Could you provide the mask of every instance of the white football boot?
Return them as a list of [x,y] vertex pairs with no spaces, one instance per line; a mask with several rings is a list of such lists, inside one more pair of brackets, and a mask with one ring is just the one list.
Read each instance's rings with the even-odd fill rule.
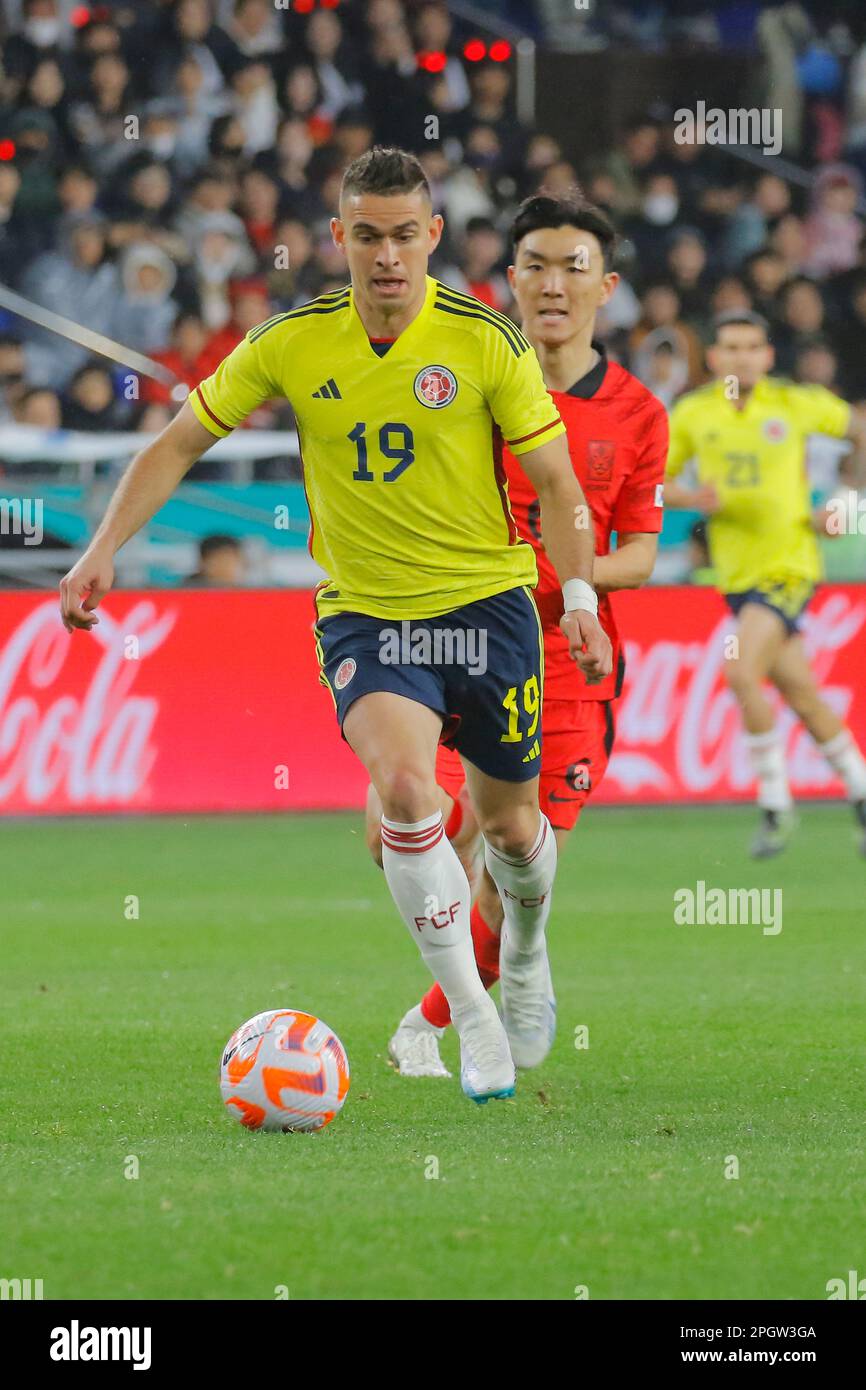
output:
[[486,1104],[489,1099],[508,1099],[515,1095],[515,1069],[506,1034],[493,1001],[486,994],[477,1003],[452,1020],[459,1035],[461,1050],[461,1083],[465,1094],[478,1104]]
[[507,929],[503,925],[500,955],[500,991],[503,1021],[513,1059],[517,1067],[525,1069],[540,1066],[550,1051],[556,1034],[556,1006],[545,940],[532,954],[519,953],[512,949]]
[[444,1029],[436,1029],[422,1021],[416,1022],[421,1010],[416,1005],[402,1019],[388,1046],[389,1054],[400,1076],[417,1077],[448,1078],[452,1075],[442,1062],[439,1052],[439,1040],[444,1034]]

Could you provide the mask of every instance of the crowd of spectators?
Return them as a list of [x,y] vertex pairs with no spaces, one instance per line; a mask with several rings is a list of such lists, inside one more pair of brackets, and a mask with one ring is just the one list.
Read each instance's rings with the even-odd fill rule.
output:
[[[346,282],[345,261],[330,239],[329,225],[345,164],[376,141],[412,147],[421,159],[447,227],[430,272],[509,313],[507,229],[518,201],[541,187],[564,190],[575,184],[610,213],[621,235],[619,287],[599,325],[609,352],[634,370],[666,403],[705,380],[703,346],[713,314],[735,306],[755,307],[772,323],[780,372],[866,402],[866,241],[862,216],[866,141],[866,52],[853,17],[842,40],[836,21],[837,84],[811,106],[813,138],[803,156],[815,176],[801,185],[768,166],[755,169],[710,144],[677,144],[671,112],[636,113],[611,150],[577,155],[547,131],[523,126],[516,117],[513,62],[466,62],[460,28],[441,0],[371,0],[279,8],[270,0],[131,0],[86,10],[61,0],[9,0],[0,50],[0,280],[28,298],[163,361],[189,387],[208,374],[254,323]],[[83,430],[158,430],[178,407],[165,386],[130,373],[10,314],[0,314],[0,421]],[[279,428],[292,421],[288,405],[275,401],[250,416],[246,428]],[[666,7],[613,5],[610,12],[645,18]],[[529,9],[537,22],[556,17],[557,5],[541,0]],[[448,55],[436,72],[418,66],[419,51]],[[834,140],[816,115],[821,104],[837,114]],[[266,477],[292,466],[269,459]]]

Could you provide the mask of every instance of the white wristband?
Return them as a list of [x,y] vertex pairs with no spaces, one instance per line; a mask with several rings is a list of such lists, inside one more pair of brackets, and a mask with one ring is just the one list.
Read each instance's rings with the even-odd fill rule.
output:
[[566,581],[562,586],[565,613],[577,610],[587,610],[597,617],[598,609],[598,597],[591,585],[580,579],[574,578]]

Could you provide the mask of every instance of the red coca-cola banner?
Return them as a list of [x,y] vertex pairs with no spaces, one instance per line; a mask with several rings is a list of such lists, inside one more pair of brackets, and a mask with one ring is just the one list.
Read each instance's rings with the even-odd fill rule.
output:
[[[615,749],[597,799],[607,802],[742,799],[753,796],[754,785],[738,710],[724,680],[725,661],[730,657],[737,624],[721,597],[708,589],[687,587],[674,589],[647,589],[616,594],[616,618],[625,639],[626,681],[617,709]],[[862,748],[866,749],[866,585],[827,585],[820,588],[804,618],[804,643],[826,699],[852,729]],[[770,698],[779,712],[778,726],[785,741],[792,791],[796,797],[842,796],[844,790],[802,726],[769,686]]]
[[[364,771],[338,733],[331,696],[318,681],[310,593],[290,591],[112,593],[100,607],[101,623],[89,634],[64,632],[53,596],[0,593],[0,814],[309,809],[362,806],[366,782]],[[628,660],[626,688],[618,710],[616,746],[607,779],[596,795],[604,801],[657,801],[740,798],[751,794],[751,777],[736,709],[722,679],[726,640],[736,629],[718,596],[702,589],[650,590],[616,596]],[[808,615],[806,640],[828,698],[866,746],[866,586],[822,587]],[[838,795],[842,791],[792,715],[782,713],[793,787],[798,796]]]

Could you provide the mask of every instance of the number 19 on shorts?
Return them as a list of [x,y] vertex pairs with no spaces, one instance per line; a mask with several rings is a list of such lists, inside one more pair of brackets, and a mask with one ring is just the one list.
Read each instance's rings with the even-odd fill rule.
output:
[[[508,718],[507,732],[501,736],[500,741],[504,743],[515,743],[533,737],[537,730],[541,703],[538,679],[534,674],[523,683],[522,695],[519,699],[517,686],[510,687],[502,702]],[[528,723],[528,727],[521,729],[521,723]]]

